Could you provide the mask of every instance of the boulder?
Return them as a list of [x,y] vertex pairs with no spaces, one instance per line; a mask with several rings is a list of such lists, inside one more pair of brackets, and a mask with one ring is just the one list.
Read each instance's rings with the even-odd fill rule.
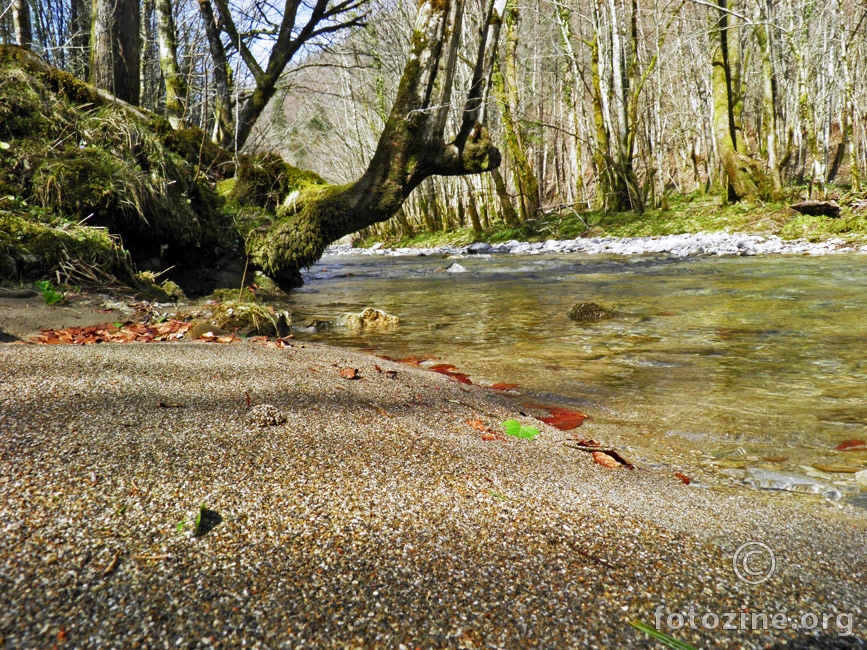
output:
[[801,214],[816,216],[825,216],[833,218],[839,218],[841,209],[835,201],[826,201],[809,200],[791,205],[790,208]]
[[568,317],[572,320],[578,322],[592,322],[610,318],[616,313],[612,310],[592,302],[582,302],[573,306],[568,313]]
[[340,316],[335,320],[334,325],[340,327],[362,331],[383,331],[395,328],[399,323],[399,318],[377,309],[372,308],[368,308],[358,314],[347,313]]
[[236,332],[243,336],[249,336],[260,335],[281,337],[289,334],[291,322],[291,317],[288,311],[276,311],[270,307],[250,302],[226,301],[215,306],[209,322],[224,330]]

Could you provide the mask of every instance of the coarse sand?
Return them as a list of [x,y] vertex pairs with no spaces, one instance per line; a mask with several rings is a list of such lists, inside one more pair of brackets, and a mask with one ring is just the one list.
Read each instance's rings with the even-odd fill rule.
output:
[[[337,348],[298,343],[284,349],[249,340],[229,344],[181,343],[70,345],[0,344],[0,646],[11,648],[257,647],[266,648],[620,648],[661,647],[628,623],[637,619],[701,648],[864,647],[867,598],[867,510],[790,493],[760,492],[710,479],[687,485],[654,463],[653,453],[629,448],[637,469],[607,469],[567,443],[572,435],[520,414],[520,402],[482,387],[462,385],[442,375]],[[747,542],[762,542],[774,552],[775,569],[764,582],[745,582],[736,575],[732,559]],[[498,431],[510,417],[541,429],[537,439],[484,440],[468,419]],[[589,422],[579,432],[626,450],[629,443]],[[788,617],[783,630],[759,628],[781,611]],[[756,555],[740,567],[750,569],[769,559]],[[346,367],[359,369],[357,380],[339,376]]]

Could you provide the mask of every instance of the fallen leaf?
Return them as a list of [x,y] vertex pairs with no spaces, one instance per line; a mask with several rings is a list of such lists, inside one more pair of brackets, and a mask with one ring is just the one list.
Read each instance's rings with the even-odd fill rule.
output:
[[824,472],[837,473],[857,473],[860,469],[860,468],[843,465],[814,463],[811,466],[816,469]]
[[674,474],[678,478],[686,485],[688,485],[691,483],[691,479],[686,475],[684,473],[678,472]]
[[489,387],[492,389],[500,391],[506,391],[515,389],[519,388],[519,384],[507,383],[497,383]]
[[157,406],[161,408],[183,408],[183,405],[178,403],[167,403],[169,402],[158,401]]
[[503,438],[494,433],[488,432],[482,434],[481,439],[484,441],[492,441],[500,439],[502,439]]
[[360,377],[358,369],[352,368],[343,368],[339,373],[340,377],[351,380],[356,379],[360,379]]
[[392,379],[392,380],[397,378],[398,372],[393,370],[390,370],[385,372],[385,374],[388,379]]
[[461,383],[465,384],[472,385],[472,382],[467,374],[456,372],[457,368],[451,364],[438,364],[429,368],[431,371],[443,374]]
[[377,371],[375,372],[381,373],[383,372],[381,367],[379,365],[375,365],[374,368]]
[[[411,365],[419,366],[425,361],[434,360],[438,358],[433,355],[421,355],[419,356],[412,356],[406,357],[399,359],[393,360],[400,363]],[[383,356],[384,359],[392,360],[392,359]]]
[[601,442],[590,439],[586,439],[578,437],[572,437],[567,439],[576,442],[578,445],[590,447],[597,447],[601,446]]
[[584,420],[590,416],[580,412],[558,407],[551,407],[549,410],[550,415],[546,417],[542,417],[536,418],[554,427],[564,431],[574,429],[581,426]]
[[854,439],[848,440],[842,442],[835,447],[835,450],[840,451],[858,451],[867,450],[867,441],[863,440]]
[[597,451],[592,453],[593,458],[595,463],[607,468],[617,468],[621,467],[621,464],[607,453],[601,451]]
[[245,392],[246,407],[248,410],[251,406],[251,398],[249,392]]
[[481,420],[466,420],[465,423],[472,428],[478,431],[487,432],[488,429]]

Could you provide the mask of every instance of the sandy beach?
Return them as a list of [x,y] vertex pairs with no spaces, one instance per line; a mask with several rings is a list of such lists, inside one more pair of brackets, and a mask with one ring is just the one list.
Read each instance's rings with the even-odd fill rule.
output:
[[[466,386],[436,373],[336,348],[295,342],[283,349],[263,342],[239,341],[230,344],[182,343],[67,345],[0,344],[0,647],[96,647],[621,648],[661,646],[628,624],[638,619],[700,648],[862,648],[867,616],[867,511],[816,497],[754,490],[714,480],[692,466],[690,486],[657,465],[659,459],[613,429],[599,430],[591,420],[576,432],[615,447],[637,467],[606,469],[569,444],[573,435],[521,414],[520,400],[479,386]],[[774,568],[762,582],[740,580],[732,560],[747,542],[761,542],[774,552]],[[510,417],[541,430],[538,439],[486,440],[467,420],[499,431]],[[6,318],[2,329],[18,338],[37,329]],[[360,379],[341,378],[343,368],[356,368]],[[762,614],[782,629],[762,629]]]

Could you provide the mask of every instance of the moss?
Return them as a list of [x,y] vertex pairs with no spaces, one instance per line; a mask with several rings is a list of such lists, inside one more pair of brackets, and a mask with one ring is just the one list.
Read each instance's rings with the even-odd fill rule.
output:
[[[87,226],[98,226],[122,237],[135,259],[144,261],[165,255],[160,263],[169,266],[175,263],[180,278],[185,267],[207,264],[231,252],[240,252],[240,243],[222,197],[218,195],[203,172],[205,165],[218,165],[229,159],[227,153],[208,143],[203,131],[190,128],[175,133],[164,120],[107,100],[91,86],[46,65],[32,53],[12,46],[0,46],[0,140],[9,146],[0,147],[0,196],[10,195],[52,215],[59,222],[87,221]],[[24,219],[32,214],[26,210],[21,213]]]
[[166,147],[189,163],[201,169],[213,178],[220,179],[233,174],[234,170],[230,153],[210,140],[203,130],[195,126],[187,126],[177,130],[173,128],[167,120],[161,117],[155,117],[153,124],[154,130]]
[[277,312],[272,308],[256,303],[248,302],[226,301],[216,305],[209,320],[218,326],[228,331],[234,331],[245,336],[254,335],[277,336],[283,336],[288,335],[292,317],[285,311]]
[[59,272],[63,278],[77,268],[96,267],[122,280],[132,280],[132,268],[128,255],[121,247],[119,241],[104,230],[82,226],[74,221],[48,217],[38,211],[26,210],[24,206],[10,206],[8,200],[0,204],[0,256],[13,262],[14,272],[11,267],[5,270],[3,280],[24,280],[53,277]]
[[31,192],[43,208],[70,215],[82,219],[94,214],[104,214],[115,207],[118,199],[114,178],[119,171],[120,164],[115,157],[97,147],[88,147],[81,149],[73,145],[67,145],[50,157],[43,160],[36,169],[31,180]]
[[346,229],[346,224],[352,219],[353,209],[346,202],[351,195],[351,184],[340,186],[315,186],[302,191],[292,206],[282,208],[274,222],[249,231],[246,240],[246,250],[252,262],[270,274],[286,270],[295,271],[309,266],[317,261],[338,232],[352,232],[353,228]]
[[268,210],[275,210],[291,192],[313,185],[324,185],[325,181],[318,175],[313,172],[297,168],[285,162],[278,154],[271,152],[240,156],[236,177],[236,181],[232,191],[232,198],[238,205],[258,207]]

